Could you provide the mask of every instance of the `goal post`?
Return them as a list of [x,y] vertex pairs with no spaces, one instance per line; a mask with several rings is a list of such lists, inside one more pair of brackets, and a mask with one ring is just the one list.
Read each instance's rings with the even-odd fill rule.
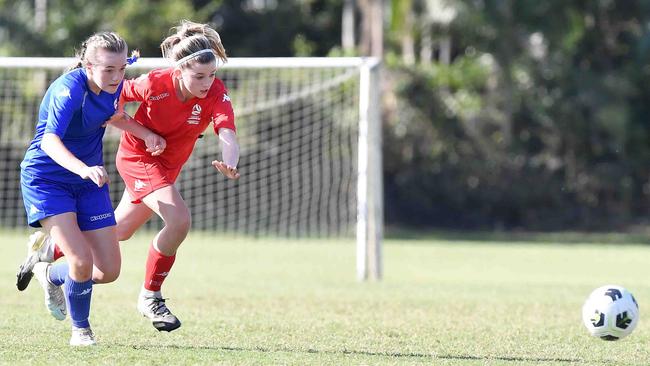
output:
[[381,95],[380,88],[380,77],[377,59],[365,59],[360,69],[359,104],[359,125],[357,179],[357,230],[356,234],[357,246],[357,278],[362,281],[367,279],[380,280],[382,275],[382,262],[381,253],[383,233],[383,193],[381,121],[380,112]]
[[[226,180],[211,169],[210,161],[220,157],[219,146],[209,127],[176,182],[191,211],[194,230],[254,236],[346,238],[356,236],[356,273],[359,280],[380,279],[382,272],[381,246],[383,231],[383,204],[380,99],[380,61],[374,58],[298,58],[232,58],[217,72],[229,91],[235,112],[240,146],[240,180],[236,182]],[[0,226],[19,227],[26,225],[19,189],[19,163],[33,135],[40,102],[49,84],[76,61],[71,58],[0,57],[0,179],[3,184],[0,188]],[[116,204],[125,188],[115,169],[114,159],[119,139],[119,131],[109,128],[104,139],[105,164],[111,178],[111,196]],[[143,58],[127,68],[127,78],[135,77],[152,69],[171,66],[162,58]],[[146,226],[156,230],[162,226],[159,220],[152,220]]]

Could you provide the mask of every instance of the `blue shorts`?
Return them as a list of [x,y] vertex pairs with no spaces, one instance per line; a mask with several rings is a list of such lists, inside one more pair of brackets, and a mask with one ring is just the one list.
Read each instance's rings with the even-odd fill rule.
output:
[[77,213],[77,221],[81,231],[88,231],[116,225],[115,217],[107,184],[100,188],[90,180],[77,184],[67,184],[46,179],[21,171],[21,189],[29,225],[36,228],[41,227],[40,220],[63,213],[72,212]]

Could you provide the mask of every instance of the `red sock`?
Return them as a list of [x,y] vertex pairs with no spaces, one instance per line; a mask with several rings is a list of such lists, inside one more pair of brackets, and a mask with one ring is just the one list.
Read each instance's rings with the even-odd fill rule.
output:
[[58,245],[55,244],[54,247],[53,253],[53,257],[54,261],[55,261],[64,256],[64,254],[61,250]]
[[175,260],[175,255],[171,256],[165,256],[156,250],[152,244],[149,249],[149,252],[146,263],[146,269],[144,285],[144,289],[151,291],[159,291],[173,264]]

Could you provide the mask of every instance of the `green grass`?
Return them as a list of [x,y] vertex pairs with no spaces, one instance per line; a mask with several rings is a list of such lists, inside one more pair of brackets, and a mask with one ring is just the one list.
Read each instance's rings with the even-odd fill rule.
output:
[[[376,283],[358,283],[355,279],[354,241],[301,240],[250,240],[194,235],[185,242],[163,290],[170,307],[183,322],[182,328],[171,333],[158,333],[135,311],[135,302],[141,283],[149,235],[141,235],[123,244],[123,272],[114,284],[95,286],[90,318],[100,346],[88,349],[71,349],[68,345],[70,322],[53,320],[44,308],[41,289],[35,281],[23,294],[14,288],[15,270],[23,257],[25,232],[2,231],[3,254],[0,258],[0,362],[7,364],[105,364],[112,365],[153,364],[259,364],[453,365],[650,365],[650,326],[644,320],[646,304],[650,304],[650,248],[642,245],[573,243],[569,245],[538,242],[438,240],[429,238],[391,239],[384,244],[384,280]],[[588,336],[580,321],[581,304],[593,288],[610,283],[621,284],[633,292],[641,307],[641,321],[632,336],[617,342],[606,342]]]

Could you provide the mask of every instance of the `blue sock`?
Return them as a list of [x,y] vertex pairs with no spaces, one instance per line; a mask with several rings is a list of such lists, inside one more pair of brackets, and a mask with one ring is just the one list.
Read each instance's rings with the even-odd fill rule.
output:
[[85,328],[90,326],[88,321],[91,303],[92,287],[92,280],[88,280],[83,282],[77,282],[66,276],[64,288],[68,306],[68,311],[72,320],[72,326],[79,328]]
[[69,268],[68,264],[66,262],[55,265],[52,265],[49,270],[49,279],[51,283],[57,286],[61,286],[66,280],[67,275],[68,277]]
[[[55,265],[51,265],[49,273],[49,278],[50,282],[57,286],[61,286],[64,283],[69,271],[69,267],[67,262],[66,262]],[[93,285],[96,284],[94,280],[92,282]]]

